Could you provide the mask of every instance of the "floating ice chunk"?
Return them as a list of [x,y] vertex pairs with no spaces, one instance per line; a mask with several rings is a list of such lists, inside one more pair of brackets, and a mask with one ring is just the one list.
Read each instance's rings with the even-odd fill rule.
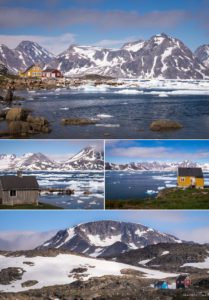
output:
[[151,190],[147,190],[146,193],[150,195],[157,194],[157,191]]
[[64,107],[60,108],[60,110],[69,110],[69,108],[67,107]]
[[116,127],[120,127],[120,124],[95,124],[96,127],[104,127],[111,128],[112,126],[112,128]]
[[170,96],[166,93],[162,92],[157,96],[160,97],[168,97]]
[[121,89],[123,90],[116,91],[113,93],[120,94],[132,94],[133,95],[138,94],[142,94],[145,92],[133,89]]
[[175,187],[177,186],[174,184],[166,184],[166,187],[170,188]]
[[166,187],[161,186],[163,187],[158,187],[158,190],[162,190]]
[[98,114],[97,117],[102,118],[112,118],[113,116],[112,115],[104,114]]

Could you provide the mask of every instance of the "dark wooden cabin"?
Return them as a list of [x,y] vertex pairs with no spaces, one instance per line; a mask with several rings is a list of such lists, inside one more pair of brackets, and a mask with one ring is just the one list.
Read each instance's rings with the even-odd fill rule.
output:
[[38,205],[39,193],[39,186],[37,180],[35,176],[24,176],[20,173],[16,176],[0,176],[0,205],[9,205],[13,206],[14,205],[29,204]]

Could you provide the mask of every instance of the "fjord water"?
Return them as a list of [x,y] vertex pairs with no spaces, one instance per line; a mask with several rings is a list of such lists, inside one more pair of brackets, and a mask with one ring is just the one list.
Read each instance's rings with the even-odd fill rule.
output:
[[[158,193],[162,189],[171,187],[175,187],[177,183],[177,176],[176,172],[154,171],[106,171],[105,187],[106,199],[109,200],[137,200],[141,199],[142,200],[149,197],[154,198]],[[205,185],[209,185],[209,172],[204,172]]]
[[[53,194],[41,193],[39,199],[40,202],[50,204],[66,209],[103,209],[104,205],[104,177],[103,172],[93,171],[75,171],[61,172],[43,171],[25,172],[24,170],[24,175],[32,176],[36,176],[38,182],[41,189],[55,188],[66,189],[71,189],[75,191],[73,195],[59,195],[55,193]],[[0,175],[16,175],[16,172],[0,172]]]
[[[169,90],[148,89],[150,91],[129,88],[129,89],[122,90],[111,88],[99,89],[93,92],[91,90],[67,89],[48,90],[17,93],[22,95],[27,100],[19,101],[22,107],[32,109],[33,113],[37,115],[46,117],[51,124],[52,131],[48,134],[40,134],[32,136],[32,138],[77,138],[81,139],[104,138],[114,138],[173,139],[177,138],[190,139],[203,139],[209,137],[209,94],[202,94],[198,95],[198,92],[190,95],[184,93],[172,94],[167,94]],[[151,122],[159,119],[171,119],[179,122],[183,125],[183,129],[161,132],[152,132],[149,127]],[[95,120],[98,124],[79,126],[65,126],[61,125],[61,118],[85,118]],[[0,128],[2,129],[5,125],[1,121]],[[1,103],[0,109],[5,108]]]

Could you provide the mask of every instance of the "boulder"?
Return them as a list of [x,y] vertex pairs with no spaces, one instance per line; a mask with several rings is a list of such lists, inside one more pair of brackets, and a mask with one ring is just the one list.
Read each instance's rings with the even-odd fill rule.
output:
[[6,115],[6,120],[9,121],[25,121],[27,117],[28,113],[28,111],[22,108],[18,107],[14,107],[10,109],[9,109]]
[[160,119],[155,121],[150,124],[150,129],[153,131],[158,131],[171,130],[180,129],[184,127],[179,123],[175,121],[164,119]]
[[26,281],[22,283],[21,284],[22,287],[30,287],[35,285],[39,282],[36,280],[29,280],[27,281]]
[[28,123],[23,121],[11,121],[9,124],[9,131],[11,136],[25,136],[29,134],[30,132],[31,134],[31,129]]
[[48,125],[41,125],[37,123],[31,123],[24,121],[13,121],[9,122],[9,129],[10,135],[15,136],[26,136],[30,134],[43,133],[49,133],[50,131],[50,129]]
[[48,120],[47,120],[43,117],[35,117],[30,114],[30,115],[27,116],[27,120],[26,121],[30,123],[34,123],[38,124],[42,126],[48,124],[49,124]]
[[96,121],[88,119],[80,118],[82,119],[73,118],[75,119],[62,119],[61,122],[62,125],[92,125],[96,124]]

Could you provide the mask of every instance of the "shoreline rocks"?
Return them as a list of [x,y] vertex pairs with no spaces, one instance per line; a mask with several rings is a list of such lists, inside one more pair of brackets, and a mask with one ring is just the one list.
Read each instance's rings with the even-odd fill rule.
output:
[[95,125],[96,123],[96,121],[89,119],[82,118],[80,119],[74,118],[70,119],[71,118],[67,119],[62,119],[61,122],[62,125]]
[[0,120],[2,121],[6,120],[8,129],[5,130],[0,132],[0,137],[8,136],[15,137],[27,136],[31,134],[45,133],[49,133],[51,131],[49,122],[44,117],[31,115],[31,110],[26,109],[18,107],[14,107],[6,111],[1,111],[0,114]]
[[150,130],[155,131],[160,131],[171,130],[175,130],[183,128],[183,126],[179,123],[175,121],[167,119],[158,119],[160,120],[153,121],[150,125]]

